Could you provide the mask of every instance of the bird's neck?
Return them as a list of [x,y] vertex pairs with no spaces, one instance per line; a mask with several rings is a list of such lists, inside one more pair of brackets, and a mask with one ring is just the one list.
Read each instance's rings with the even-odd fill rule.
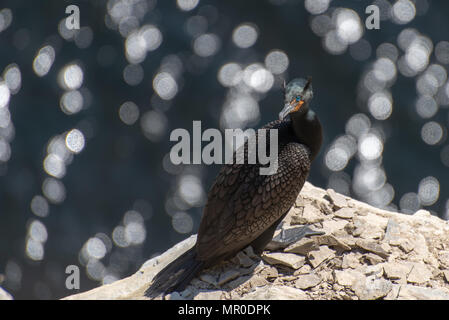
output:
[[305,145],[310,149],[311,153],[310,158],[312,162],[318,154],[322,143],[322,127],[320,122],[318,118],[314,112],[309,109],[305,114],[297,115],[295,113],[291,114],[291,118],[292,126],[294,133],[299,142]]

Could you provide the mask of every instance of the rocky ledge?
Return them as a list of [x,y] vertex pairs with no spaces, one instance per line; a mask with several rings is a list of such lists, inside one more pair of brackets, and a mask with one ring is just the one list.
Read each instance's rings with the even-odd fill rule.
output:
[[[260,257],[255,255],[250,246],[242,251],[233,259],[201,273],[185,291],[168,295],[165,299],[359,299],[449,299],[449,223],[431,215],[428,211],[420,210],[411,216],[376,208],[337,193],[331,189],[323,190],[306,183],[294,206],[280,225],[267,249]],[[64,299],[146,299],[144,293],[156,273],[195,243],[196,236],[191,236],[159,256],[148,261],[132,276],[86,292],[70,296]]]

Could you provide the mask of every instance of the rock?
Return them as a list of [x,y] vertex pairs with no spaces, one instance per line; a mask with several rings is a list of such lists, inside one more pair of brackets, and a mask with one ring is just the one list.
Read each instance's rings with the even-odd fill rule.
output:
[[414,246],[413,250],[414,251],[410,253],[410,260],[413,261],[424,261],[428,258],[430,253],[428,247],[426,239],[423,235],[424,234],[416,234],[409,240],[413,241]]
[[376,254],[372,253],[368,253],[362,256],[372,265],[374,265],[382,262],[386,260],[385,259],[381,257]]
[[399,241],[399,248],[403,250],[405,253],[409,253],[410,252],[414,249],[414,245],[410,240],[406,239],[403,239]]
[[313,274],[308,274],[299,276],[295,282],[295,287],[301,289],[306,289],[317,286],[321,281],[321,279],[317,274],[311,273]]
[[228,282],[233,280],[237,278],[241,275],[239,271],[234,269],[231,269],[221,274],[218,281],[218,285],[221,286]]
[[220,290],[210,290],[206,291],[201,291],[194,296],[194,300],[220,300],[222,296],[222,291]]
[[305,206],[303,210],[299,211],[295,211],[295,213],[291,218],[291,224],[311,224],[323,221],[325,217],[324,216],[321,212],[320,209],[309,204]]
[[352,286],[358,279],[365,278],[365,277],[361,272],[354,270],[345,270],[341,271],[339,270],[335,270],[334,273],[334,281],[338,283],[339,285],[344,286]]
[[343,208],[348,206],[346,199],[344,196],[338,193],[337,193],[332,189],[328,189],[327,192],[327,194],[331,200],[332,204],[333,202],[334,209],[338,209]]
[[[258,257],[254,252],[252,246],[250,246],[246,247],[243,251],[243,253],[249,257],[251,259],[257,259]],[[239,263],[242,264],[242,262]]]
[[[247,247],[235,257],[223,263],[199,273],[182,293],[173,292],[164,298],[169,299],[328,299],[449,299],[449,224],[425,210],[411,216],[376,208],[362,202],[305,183],[295,207],[291,209],[276,230],[274,239],[266,249],[263,259],[255,255],[251,247]],[[148,299],[144,294],[156,273],[195,244],[196,237],[192,236],[164,253],[145,262],[136,273],[128,277],[83,293],[70,296],[64,299]],[[292,227],[292,216],[309,207],[300,215],[305,221],[319,221],[312,226]],[[294,270],[287,270],[286,265]],[[222,285],[219,290],[218,283]]]
[[430,280],[432,273],[426,265],[422,263],[412,263],[411,270],[409,274],[408,273],[407,281],[410,283],[421,284],[426,282]]
[[298,198],[296,199],[294,207],[304,207],[305,203],[303,198],[299,196],[300,197],[296,197]]
[[0,300],[13,300],[13,297],[5,290],[1,287],[0,288]]
[[389,242],[396,242],[400,237],[401,236],[400,227],[399,223],[392,218],[390,218],[387,223],[387,225],[384,238],[383,240],[388,242],[391,244],[393,244]]
[[384,272],[382,265],[378,264],[376,265],[366,266],[362,267],[361,271],[363,272],[365,276],[372,276],[375,278],[380,278],[383,276]]
[[356,236],[360,237],[364,239],[380,239],[384,237],[384,230],[387,224],[387,219],[381,217],[377,217],[372,214],[368,214],[365,216],[360,216],[354,217],[353,221],[355,228],[352,234]]
[[443,268],[449,268],[449,251],[440,251],[438,254],[438,260],[440,264]]
[[334,257],[335,256],[335,252],[327,246],[319,246],[321,247],[317,250],[312,251],[308,253],[308,259],[312,266],[314,268],[318,267],[321,263]]
[[312,270],[311,266],[308,264],[306,264],[299,269],[294,272],[295,277],[296,276],[304,274],[309,274]]
[[344,243],[344,241],[337,238],[332,235],[323,235],[321,236],[317,236],[312,239],[320,245],[325,245],[339,249],[343,251],[347,251],[351,250],[351,247]]
[[250,258],[244,252],[240,251],[241,252],[238,252],[236,256],[241,266],[245,267],[249,267],[253,265],[254,263],[254,261]]
[[325,190],[314,186],[310,183],[306,181],[300,193],[300,197],[310,199],[316,200],[319,202],[324,201],[328,201],[324,199],[327,194]]
[[416,211],[413,216],[416,218],[420,218],[422,217],[427,218],[431,216],[431,213],[427,210],[421,209],[417,211]]
[[298,269],[305,264],[305,257],[301,256],[291,253],[264,253],[263,252],[262,257],[267,263],[272,264],[280,264],[294,269]]
[[218,285],[217,284],[217,278],[214,276],[210,274],[206,273],[199,275],[199,279],[214,286]]
[[360,255],[353,252],[351,252],[344,255],[343,256],[342,264],[342,268],[345,269],[351,268],[354,269],[360,266]]
[[249,281],[251,288],[262,287],[268,285],[269,283],[263,276],[259,275],[256,275],[252,277],[251,278]]
[[317,235],[321,235],[325,233],[321,231],[317,231],[312,229],[307,226],[298,227],[288,228],[283,229],[273,237],[273,238],[267,246],[266,249],[271,250],[276,250],[284,248],[298,241],[303,240],[307,241],[306,236]]
[[185,298],[178,292],[173,292],[171,293],[166,296],[165,295],[165,300],[186,300],[186,298]]
[[354,217],[356,209],[352,208],[343,207],[335,212],[334,215],[339,218],[346,219],[351,219]]
[[449,300],[449,295],[447,292],[437,288],[430,288],[411,285],[394,285],[398,287],[393,291],[398,292],[393,296],[389,296],[385,299],[406,300]]
[[341,240],[331,235],[319,235],[321,236],[316,236],[309,239],[303,239],[291,245],[284,250],[285,252],[296,253],[304,255],[308,254],[311,250],[318,250],[320,245],[326,245],[343,251],[347,251],[351,249],[351,248]]
[[193,246],[196,241],[196,235],[193,235],[172,247],[164,253],[145,262],[137,272],[131,276],[114,282],[110,284],[104,285],[85,292],[76,294],[63,298],[69,300],[90,300],[88,299],[97,300],[126,299],[136,299],[144,297],[144,293],[154,276],[168,264]]
[[342,220],[326,220],[322,222],[323,228],[323,229],[326,233],[327,234],[332,234],[337,232],[338,231],[344,230],[345,227],[348,223],[348,221]]
[[383,258],[387,258],[389,254],[385,247],[385,244],[380,244],[374,241],[366,240],[359,240],[355,243],[359,248],[372,252],[378,255]]
[[382,278],[378,279],[371,276],[364,279],[357,280],[353,286],[353,289],[356,295],[362,300],[372,300],[379,299],[386,296],[392,289],[392,283],[389,281]]
[[278,278],[278,272],[276,268],[270,266],[265,268],[259,273],[263,276],[268,279]]
[[319,246],[313,239],[305,238],[304,238],[299,241],[288,246],[284,251],[290,253],[295,253],[305,255],[309,253],[309,252],[313,250],[318,250]]
[[224,285],[228,288],[233,288],[233,289],[237,288],[242,285],[246,284],[251,278],[251,276],[247,275],[249,276],[243,276],[239,277],[234,280],[231,281]]
[[299,289],[286,286],[268,286],[264,287],[258,287],[252,292],[246,295],[241,299],[245,300],[307,300],[308,298],[307,294],[303,291]]
[[384,263],[383,266],[384,271],[386,278],[391,279],[400,279],[405,280],[410,271],[410,267],[405,265],[401,263],[394,262],[390,262],[388,263]]
[[316,204],[317,206],[325,215],[329,215],[333,214],[333,211],[329,202],[328,201],[323,199],[321,202],[317,202]]

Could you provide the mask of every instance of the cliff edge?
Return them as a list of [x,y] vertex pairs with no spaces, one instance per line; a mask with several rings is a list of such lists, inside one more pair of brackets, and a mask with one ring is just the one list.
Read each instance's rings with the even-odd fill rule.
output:
[[[449,299],[449,223],[424,210],[408,215],[379,209],[329,190],[320,189],[306,182],[295,204],[276,231],[274,238],[260,257],[255,255],[250,246],[242,251],[233,259],[202,272],[184,292],[167,295],[165,299],[373,299]],[[148,299],[143,295],[156,273],[195,243],[195,234],[162,254],[148,261],[132,276],[79,294],[69,296],[63,299]]]

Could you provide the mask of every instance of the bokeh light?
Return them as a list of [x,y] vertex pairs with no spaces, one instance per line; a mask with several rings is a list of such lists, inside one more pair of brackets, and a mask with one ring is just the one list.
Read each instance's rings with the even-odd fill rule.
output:
[[232,37],[233,41],[235,45],[241,48],[248,48],[254,45],[256,41],[258,36],[258,32],[254,25],[246,23],[238,26],[234,29]]
[[[169,132],[176,128],[191,129],[192,120],[202,120],[203,128],[235,129],[257,128],[276,118],[283,103],[281,89],[283,82],[297,77],[314,76],[314,96],[311,106],[323,123],[325,141],[308,180],[322,188],[329,188],[380,208],[411,214],[423,208],[445,219],[449,219],[449,196],[447,192],[449,149],[447,140],[449,96],[449,37],[444,19],[438,19],[447,7],[445,2],[422,0],[378,0],[354,3],[326,0],[271,0],[258,2],[257,7],[242,4],[236,12],[229,2],[190,0],[163,1],[151,0],[107,0],[103,3],[81,5],[81,25],[79,30],[68,30],[64,16],[54,16],[54,12],[64,12],[65,4],[34,6],[33,15],[24,16],[28,11],[11,2],[8,8],[0,8],[0,35],[10,42],[3,50],[4,63],[0,75],[0,173],[8,201],[1,202],[9,224],[0,225],[0,233],[8,237],[8,249],[11,255],[3,259],[4,286],[20,298],[62,297],[71,293],[61,288],[65,265],[76,264],[84,267],[82,286],[109,284],[136,271],[144,261],[196,231],[215,170],[206,165],[174,165],[170,159]],[[380,30],[367,29],[365,7],[372,4],[380,9]],[[437,22],[438,28],[428,29]]]

